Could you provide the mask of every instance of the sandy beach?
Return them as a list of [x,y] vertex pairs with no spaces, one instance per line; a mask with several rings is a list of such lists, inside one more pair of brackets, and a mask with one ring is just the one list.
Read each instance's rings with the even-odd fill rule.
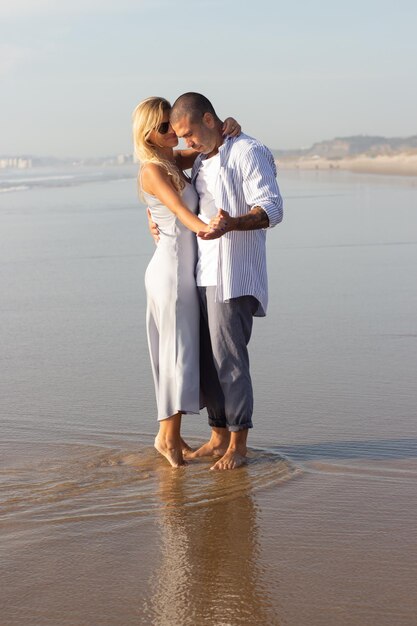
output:
[[277,162],[279,169],[321,170],[342,170],[360,173],[390,175],[417,176],[417,153],[401,153],[393,155],[380,155],[373,157],[364,154],[356,157],[343,158],[337,159],[314,156],[294,158],[280,158]]
[[[135,176],[127,166],[125,179],[112,179],[114,170],[47,170],[41,168],[19,175],[0,172],[0,187],[16,190],[0,193],[0,228],[5,238],[0,250],[0,275],[2,338],[2,411],[0,423],[0,626],[416,626],[417,600],[414,589],[417,573],[416,528],[417,440],[415,366],[417,359],[417,291],[414,273],[417,257],[417,198],[414,179],[406,176],[369,176],[347,171],[286,170],[278,174],[287,212],[283,224],[268,235],[270,303],[267,317],[255,320],[250,347],[255,399],[254,427],[250,435],[248,465],[233,472],[209,472],[212,459],[200,459],[175,472],[152,448],[156,427],[154,390],[146,340],[143,275],[155,247],[146,228],[146,209],[137,201]],[[183,435],[192,448],[201,445],[209,434],[205,412],[183,417]]]

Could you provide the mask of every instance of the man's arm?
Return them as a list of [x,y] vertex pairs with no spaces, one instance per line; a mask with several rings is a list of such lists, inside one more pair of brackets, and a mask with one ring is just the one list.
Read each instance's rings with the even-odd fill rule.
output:
[[208,240],[215,239],[220,237],[226,233],[233,230],[238,231],[247,231],[251,230],[264,229],[269,227],[269,217],[265,210],[261,207],[257,206],[252,209],[247,214],[237,217],[231,217],[230,214],[222,209],[220,209],[215,217],[210,220],[209,227],[211,231],[206,233],[202,233],[198,235],[201,239]]
[[271,153],[265,146],[258,144],[250,149],[243,157],[241,166],[243,182],[243,191],[247,204],[253,209],[258,207],[262,208],[267,215],[269,220],[267,227],[273,227],[282,221],[283,215],[283,203],[276,177],[277,173],[274,159]]
[[242,216],[232,218],[226,211],[221,211],[222,215],[218,216],[230,224],[229,230],[244,231],[268,228],[269,226],[269,217],[265,210],[259,206],[252,208],[250,212]]
[[276,168],[272,153],[264,146],[258,144],[249,149],[242,157],[240,165],[243,180],[242,187],[247,206],[252,208],[246,214],[239,216],[231,216],[225,211],[220,209],[216,217],[211,220],[210,225],[211,231],[200,236],[204,239],[214,239],[231,230],[244,231],[262,229],[275,226],[282,221],[283,213],[283,204],[276,177]]
[[240,216],[232,216],[223,209],[219,209],[218,213],[210,222],[210,232],[200,236],[204,239],[214,239],[231,230],[244,231],[263,229],[274,226],[282,221],[283,213],[282,199],[276,179],[276,166],[272,155],[266,147],[259,144],[250,148],[242,158],[241,168],[243,181],[242,186],[246,204],[251,207],[249,212]]
[[158,243],[160,238],[159,233],[158,225],[153,221],[150,209],[151,208],[147,207],[148,228],[149,228],[150,233],[154,240],[155,244],[157,244]]

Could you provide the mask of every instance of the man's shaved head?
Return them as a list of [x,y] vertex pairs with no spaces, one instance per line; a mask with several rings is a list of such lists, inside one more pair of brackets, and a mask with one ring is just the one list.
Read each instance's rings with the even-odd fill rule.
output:
[[187,117],[191,123],[200,122],[202,119],[205,113],[209,113],[213,116],[215,120],[219,120],[213,106],[207,98],[201,94],[192,92],[189,92],[182,95],[174,102],[171,112],[171,122],[174,123],[182,118]]

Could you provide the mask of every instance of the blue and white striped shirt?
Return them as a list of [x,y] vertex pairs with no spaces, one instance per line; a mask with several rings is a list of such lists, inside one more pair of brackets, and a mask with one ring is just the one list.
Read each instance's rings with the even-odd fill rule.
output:
[[[216,206],[225,210],[233,217],[243,216],[256,206],[263,207],[269,218],[269,227],[273,227],[283,220],[283,204],[276,177],[276,166],[271,152],[257,140],[242,133],[236,138],[227,137],[219,149],[220,161],[220,168],[215,197]],[[219,239],[219,250],[216,300],[222,302],[245,295],[252,295],[258,300],[259,306],[255,316],[265,316],[268,302],[268,291],[266,261],[266,229],[245,231],[229,231]],[[194,164],[191,178],[194,183],[202,162],[207,156],[199,155]]]

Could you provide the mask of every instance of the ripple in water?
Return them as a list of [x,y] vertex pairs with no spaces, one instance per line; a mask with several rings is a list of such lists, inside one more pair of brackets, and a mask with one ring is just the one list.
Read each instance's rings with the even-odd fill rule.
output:
[[105,449],[101,447],[84,445],[62,445],[47,449],[46,460],[28,461],[14,468],[4,467],[0,470],[0,519],[14,523],[18,521],[67,522],[111,517],[148,516],[162,508],[174,506],[201,507],[213,502],[236,498],[247,492],[283,483],[300,475],[302,471],[279,453],[259,449],[250,451],[248,465],[231,472],[214,472],[208,471],[213,461],[209,459],[192,461],[187,467],[174,470],[156,452],[151,446],[143,446],[134,450],[118,449]]

